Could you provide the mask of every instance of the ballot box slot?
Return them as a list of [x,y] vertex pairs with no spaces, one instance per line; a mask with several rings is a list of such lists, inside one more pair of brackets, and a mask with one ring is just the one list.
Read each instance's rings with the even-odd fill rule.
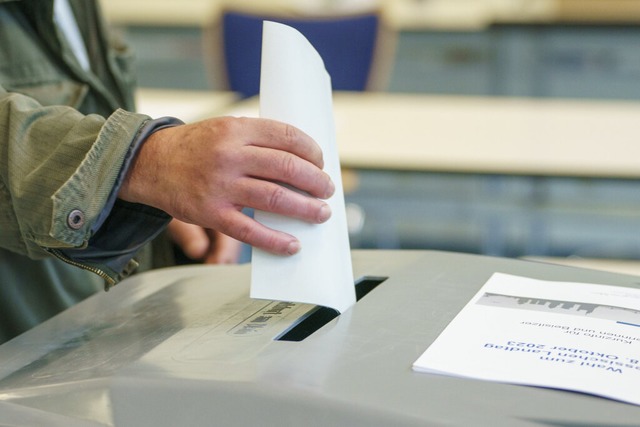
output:
[[378,277],[366,276],[357,280],[355,284],[356,301],[359,301],[363,298],[370,292],[383,282],[389,278],[387,277]]
[[[299,318],[299,319],[280,335],[274,339],[278,341],[292,341],[297,342],[302,341],[308,337],[335,318],[339,315],[338,311],[329,307],[317,306]],[[356,300],[359,301],[371,291],[388,278],[386,277],[374,277],[366,276],[359,279],[355,284]]]

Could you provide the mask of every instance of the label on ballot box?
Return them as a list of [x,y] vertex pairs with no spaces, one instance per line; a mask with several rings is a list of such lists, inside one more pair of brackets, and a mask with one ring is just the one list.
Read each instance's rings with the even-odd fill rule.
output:
[[640,289],[582,283],[552,282],[495,273],[414,364],[414,371],[474,378],[478,379],[575,391],[640,405]]

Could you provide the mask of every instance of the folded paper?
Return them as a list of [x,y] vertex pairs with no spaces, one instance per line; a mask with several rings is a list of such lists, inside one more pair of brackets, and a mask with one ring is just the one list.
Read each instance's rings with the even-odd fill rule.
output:
[[263,35],[260,94],[260,116],[288,123],[300,129],[312,137],[320,146],[323,152],[325,168],[337,188],[334,194],[327,202],[332,210],[332,217],[324,224],[311,224],[276,214],[259,211],[255,211],[255,219],[266,226],[295,236],[300,240],[302,249],[298,254],[291,256],[278,256],[254,248],[252,255],[251,297],[265,299],[308,303],[330,307],[342,312],[355,303],[355,294],[344,199],[336,140],[333,114],[331,81],[320,56],[304,36],[291,27],[273,22],[264,22]]

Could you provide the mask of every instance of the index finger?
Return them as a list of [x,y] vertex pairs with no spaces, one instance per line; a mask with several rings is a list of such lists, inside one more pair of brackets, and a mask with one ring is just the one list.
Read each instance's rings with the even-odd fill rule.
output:
[[313,138],[298,128],[286,123],[269,119],[253,119],[243,118],[243,120],[252,120],[253,126],[246,127],[253,130],[250,136],[249,144],[257,146],[276,149],[288,152],[308,161],[312,163],[321,169],[324,167],[323,153],[320,147]]

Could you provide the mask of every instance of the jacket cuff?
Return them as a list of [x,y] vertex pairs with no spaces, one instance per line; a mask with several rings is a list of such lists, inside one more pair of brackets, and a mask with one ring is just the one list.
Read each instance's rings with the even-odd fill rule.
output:
[[161,118],[147,121],[140,129],[131,144],[126,154],[120,171],[115,181],[111,191],[103,209],[92,226],[91,231],[92,235],[99,230],[113,208],[119,192],[128,171],[140,148],[147,138],[157,131],[167,128],[184,124],[181,120],[171,117],[163,117]]
[[127,173],[137,153],[144,142],[150,135],[159,130],[183,124],[179,119],[168,117],[147,121],[140,129],[127,152],[120,171],[104,207],[91,228],[91,236],[86,247],[81,249],[69,248],[59,250],[64,256],[75,262],[102,270],[117,282],[129,274],[130,261],[140,249],[162,232],[171,219],[169,215],[158,209],[148,206],[119,200],[117,196]]

